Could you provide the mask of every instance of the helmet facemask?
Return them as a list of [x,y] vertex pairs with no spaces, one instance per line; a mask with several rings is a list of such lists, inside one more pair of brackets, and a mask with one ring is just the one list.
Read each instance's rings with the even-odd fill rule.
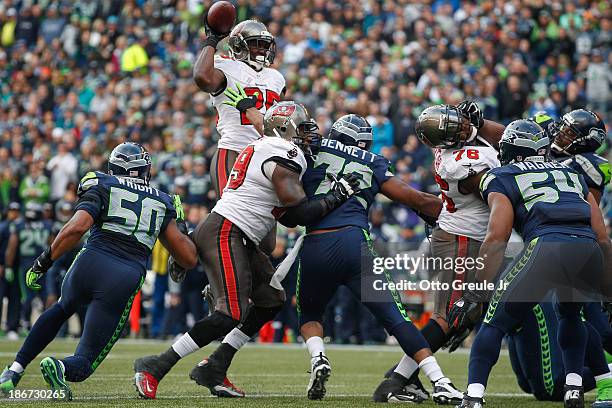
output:
[[588,141],[592,140],[593,141],[600,146],[604,141],[606,136],[604,132],[600,129],[593,127],[590,129],[588,134],[584,135],[571,123],[564,116],[560,122],[553,127],[553,142],[551,148],[557,154],[562,153],[560,154],[572,155],[578,153],[578,150],[586,150],[577,148],[580,146],[586,147]]
[[456,107],[449,105],[438,105],[426,109],[420,116],[416,125],[416,130],[417,136],[421,142],[433,148],[450,149],[463,147],[467,143],[474,139],[477,132],[475,127],[470,123],[469,119],[460,112]]
[[312,156],[317,154],[321,144],[322,136],[318,132],[319,129],[317,124],[311,119],[299,124],[296,128],[296,136],[292,137],[292,142],[300,148],[306,156]]
[[267,32],[263,32],[259,35],[255,36],[244,37],[239,33],[235,36],[231,37],[229,41],[229,48],[231,56],[236,60],[245,62],[257,71],[269,66],[273,63],[276,55],[276,44],[273,36]]
[[452,139],[455,145],[451,147],[461,148],[475,137],[477,132],[475,127],[471,123],[468,118],[459,112],[456,116],[452,114],[456,112],[449,111],[446,122],[446,132],[454,135]]

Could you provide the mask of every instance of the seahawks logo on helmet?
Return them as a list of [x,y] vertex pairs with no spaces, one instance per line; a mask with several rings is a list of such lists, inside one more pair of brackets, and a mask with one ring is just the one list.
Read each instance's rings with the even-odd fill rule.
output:
[[533,120],[520,119],[510,123],[505,129],[499,144],[500,161],[502,165],[510,164],[527,160],[538,161],[544,161],[548,160],[550,145],[550,140],[541,127]]
[[565,114],[560,121],[553,126],[551,132],[553,140],[552,149],[554,153],[561,154],[573,155],[581,153],[594,152],[603,144],[606,139],[606,130],[603,120],[594,112],[582,109],[578,109]]
[[111,153],[108,163],[108,174],[120,177],[127,177],[139,180],[148,185],[150,179],[151,161],[150,155],[141,145],[134,143],[126,142],[115,147]]
[[347,146],[356,146],[367,151],[370,148],[373,140],[372,128],[369,122],[365,118],[355,114],[349,114],[341,117],[333,124],[328,137],[333,140],[336,140]]

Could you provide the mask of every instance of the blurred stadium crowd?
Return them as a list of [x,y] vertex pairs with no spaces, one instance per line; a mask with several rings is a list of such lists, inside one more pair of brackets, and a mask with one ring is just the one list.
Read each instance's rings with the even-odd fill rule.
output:
[[[254,18],[264,22],[276,39],[278,49],[275,64],[287,78],[287,99],[295,99],[310,108],[325,135],[334,119],[349,111],[368,117],[374,128],[374,151],[392,160],[399,175],[418,189],[436,192],[431,169],[432,153],[417,141],[413,127],[414,119],[428,105],[445,102],[455,104],[464,99],[476,99],[487,118],[506,123],[542,110],[555,118],[572,109],[588,107],[610,120],[611,7],[608,1],[571,0],[397,1],[350,0],[346,1],[238,0],[238,20]],[[199,92],[192,79],[192,65],[204,36],[201,17],[211,1],[185,0],[3,0],[0,5],[0,207],[4,219],[0,226],[0,266],[11,218],[20,217],[28,201],[44,204],[46,218],[61,223],[69,218],[79,179],[89,170],[103,170],[109,149],[126,140],[143,143],[154,159],[153,184],[164,191],[181,194],[190,224],[198,223],[216,202],[207,170],[216,142],[216,114],[207,94]],[[144,304],[148,337],[162,337],[181,333],[189,323],[206,313],[200,293],[206,278],[200,269],[179,286],[168,285],[165,250],[158,244],[150,265],[157,277]],[[380,242],[403,242],[408,248],[422,241],[426,232],[419,218],[405,207],[380,201],[371,214],[373,236]],[[341,293],[329,312],[328,330],[337,341],[384,342],[385,335],[347,294]],[[0,278],[0,296],[23,299],[20,327],[19,310],[10,306],[2,328],[8,331],[24,330],[33,296],[19,296],[19,277],[10,282]],[[296,237],[296,231],[282,231],[273,256],[278,262]],[[296,326],[295,313],[290,299],[274,328]],[[44,303],[56,300],[58,283],[49,282]],[[292,339],[282,330],[269,330],[268,339]]]

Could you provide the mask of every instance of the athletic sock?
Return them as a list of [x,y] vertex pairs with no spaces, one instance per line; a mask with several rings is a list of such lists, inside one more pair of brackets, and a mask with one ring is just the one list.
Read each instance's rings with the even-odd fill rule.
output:
[[194,352],[199,350],[200,348],[191,337],[189,333],[185,333],[177,340],[176,340],[168,350],[160,355],[170,361],[174,364],[180,359]]
[[425,338],[428,343],[433,354],[438,350],[445,344],[446,340],[446,335],[436,320],[430,319],[423,329],[420,331]]
[[237,351],[238,350],[247,343],[249,342],[250,336],[246,334],[239,328],[234,328],[226,335],[222,342],[229,345]]
[[483,384],[475,383],[473,384],[469,384],[467,388],[467,395],[471,397],[478,398],[483,398],[485,389],[485,387]]
[[419,363],[419,367],[432,383],[434,383],[439,380],[445,378],[444,374],[443,374],[441,369],[434,356],[429,356],[424,359]]
[[312,365],[321,354],[325,355],[325,350],[324,343],[322,337],[314,336],[309,338],[306,342],[307,347],[311,358],[311,363]]
[[419,364],[413,359],[405,355],[404,355],[395,369],[394,372],[404,378],[407,382],[411,377],[419,368]]
[[577,386],[582,386],[582,376],[576,373],[568,373],[566,376],[566,382],[565,380],[566,385]]
[[24,372],[25,368],[19,363],[15,361],[14,361],[9,368],[12,371],[17,373],[21,373]]

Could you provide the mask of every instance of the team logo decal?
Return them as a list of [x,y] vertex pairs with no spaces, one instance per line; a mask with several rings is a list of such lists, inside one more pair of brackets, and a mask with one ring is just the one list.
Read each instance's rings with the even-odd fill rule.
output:
[[289,159],[294,159],[298,154],[297,148],[293,148],[287,152],[287,155]]
[[274,115],[285,116],[289,117],[290,116],[294,113],[296,108],[295,105],[280,105],[276,107],[272,113]]

